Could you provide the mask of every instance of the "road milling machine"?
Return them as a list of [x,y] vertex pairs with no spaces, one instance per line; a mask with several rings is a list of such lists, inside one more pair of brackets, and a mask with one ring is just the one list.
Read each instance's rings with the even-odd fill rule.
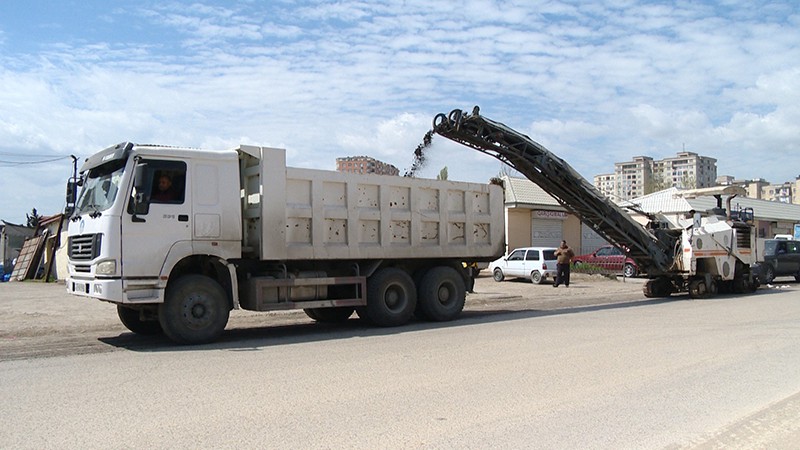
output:
[[716,207],[704,213],[689,211],[675,223],[660,214],[645,214],[649,221],[645,226],[635,220],[621,207],[601,193],[564,161],[535,141],[503,124],[481,116],[477,105],[470,114],[456,108],[448,114],[436,114],[433,123],[434,133],[494,157],[515,169],[554,197],[563,207],[612,244],[624,249],[649,279],[642,289],[646,297],[667,297],[674,293],[688,292],[692,298],[706,298],[721,292],[745,293],[756,290],[760,282],[751,269],[755,261],[755,238],[752,209],[732,208],[731,199],[746,193],[743,188],[732,186],[679,191],[679,195],[686,197],[709,195],[717,198]]

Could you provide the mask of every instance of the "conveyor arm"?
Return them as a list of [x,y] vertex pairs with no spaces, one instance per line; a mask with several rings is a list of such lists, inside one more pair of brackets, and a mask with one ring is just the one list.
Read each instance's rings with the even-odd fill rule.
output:
[[477,106],[470,115],[456,108],[449,115],[439,114],[434,118],[433,131],[442,136],[492,156],[514,168],[554,197],[561,205],[611,243],[628,249],[630,257],[650,276],[656,276],[667,272],[673,263],[676,240],[665,233],[658,238],[633,219],[622,209],[601,193],[565,162],[528,137],[502,124],[480,116]]

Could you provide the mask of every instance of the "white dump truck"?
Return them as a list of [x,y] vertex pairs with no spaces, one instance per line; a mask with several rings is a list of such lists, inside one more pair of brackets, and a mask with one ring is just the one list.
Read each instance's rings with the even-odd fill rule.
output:
[[318,322],[346,321],[356,310],[360,318],[380,326],[402,325],[413,316],[440,322],[457,318],[464,307],[467,278],[462,261],[489,261],[504,253],[503,193],[500,186],[377,175],[365,175],[286,167],[285,150],[243,145],[229,152],[122,143],[91,155],[68,186],[69,232],[69,277],[66,284],[69,293],[115,303],[122,323],[133,332],[144,334],[164,333],[178,343],[202,343],[216,340],[225,329],[232,308],[262,311],[301,309]]

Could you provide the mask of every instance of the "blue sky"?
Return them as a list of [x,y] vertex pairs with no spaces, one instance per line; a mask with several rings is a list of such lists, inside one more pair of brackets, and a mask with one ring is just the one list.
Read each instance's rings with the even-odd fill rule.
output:
[[[0,219],[21,223],[32,207],[47,215],[63,208],[64,181],[72,171],[69,158],[43,164],[21,164],[74,154],[80,158],[121,141],[226,149],[242,143],[286,147],[290,166],[333,169],[338,156],[370,155],[405,170],[436,113],[480,105],[482,114],[520,130],[568,162],[585,177],[613,171],[613,163],[641,155],[663,158],[685,150],[717,158],[718,174],[780,182],[794,180],[800,173],[800,2],[727,0],[717,2],[616,0],[604,2],[560,1],[263,1],[38,1],[28,2],[0,1]],[[447,165],[450,179],[484,182],[502,170],[499,161],[436,137],[422,177],[433,177]]]

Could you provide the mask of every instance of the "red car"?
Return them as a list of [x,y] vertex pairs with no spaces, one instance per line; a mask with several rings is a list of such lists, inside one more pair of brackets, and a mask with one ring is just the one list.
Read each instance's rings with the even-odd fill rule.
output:
[[625,253],[619,248],[610,245],[601,247],[591,254],[579,255],[574,257],[572,261],[575,264],[584,263],[599,267],[608,272],[617,273],[621,272],[626,277],[633,277],[637,275],[639,271],[638,266],[635,261],[625,255]]

